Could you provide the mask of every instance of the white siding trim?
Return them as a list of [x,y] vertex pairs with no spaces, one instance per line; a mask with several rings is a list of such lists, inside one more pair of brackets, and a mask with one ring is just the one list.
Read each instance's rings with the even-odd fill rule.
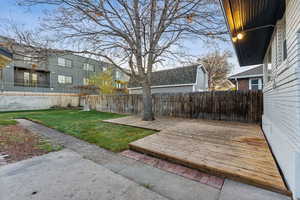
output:
[[249,79],[249,90],[252,90],[252,86],[251,81],[253,80],[257,80],[258,78],[258,89],[261,90],[262,90],[263,87],[262,82],[262,78],[258,77],[257,78],[253,78]]

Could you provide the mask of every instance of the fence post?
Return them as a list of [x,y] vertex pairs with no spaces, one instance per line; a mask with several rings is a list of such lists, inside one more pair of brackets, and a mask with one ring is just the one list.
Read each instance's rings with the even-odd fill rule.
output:
[[[263,111],[263,97],[262,92],[248,91],[250,92],[230,91],[213,91],[211,92],[183,93],[158,94],[152,95],[153,111],[156,116],[184,117],[187,118],[198,118],[220,120],[254,122],[261,122],[261,119]],[[141,114],[143,105],[141,95],[95,95],[87,95],[87,101],[90,105],[92,109],[98,108],[99,111],[119,113]]]

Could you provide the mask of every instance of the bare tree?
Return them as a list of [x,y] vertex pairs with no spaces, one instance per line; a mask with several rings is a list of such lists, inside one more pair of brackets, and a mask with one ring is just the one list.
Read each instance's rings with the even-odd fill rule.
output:
[[215,50],[215,51],[206,55],[205,55],[198,59],[198,62],[202,63],[206,70],[208,74],[208,86],[209,90],[214,90],[215,87],[220,83],[227,79],[227,75],[230,73],[231,69],[231,65],[228,60],[229,57],[231,57],[231,53],[229,52],[220,52],[219,50]]
[[[110,63],[113,67],[117,68],[141,84],[143,88],[143,120],[153,120],[151,93],[151,79],[153,68],[163,62],[164,59],[174,57],[178,46],[182,40],[197,37],[204,40],[208,38],[215,38],[224,39],[223,37],[226,33],[223,18],[221,14],[217,0],[19,0],[19,4],[25,6],[33,6],[41,4],[55,5],[57,8],[55,12],[47,13],[41,26],[44,34],[49,41],[55,42],[68,48],[69,52],[87,54],[101,58],[105,61]],[[125,70],[126,66],[131,71]],[[29,38],[34,40],[34,36]]]

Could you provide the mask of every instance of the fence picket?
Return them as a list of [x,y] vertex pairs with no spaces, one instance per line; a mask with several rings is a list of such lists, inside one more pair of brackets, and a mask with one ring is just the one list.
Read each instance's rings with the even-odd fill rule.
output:
[[[263,94],[259,91],[250,91],[246,92],[236,91],[217,91],[215,92],[181,93],[157,94],[153,95],[152,99],[153,105],[153,111],[156,116],[169,116],[173,117],[196,118],[219,120],[253,122],[260,122],[261,120],[263,109]],[[138,114],[142,113],[143,105],[141,95],[90,95],[86,97],[86,101],[92,109],[109,112],[120,113]]]

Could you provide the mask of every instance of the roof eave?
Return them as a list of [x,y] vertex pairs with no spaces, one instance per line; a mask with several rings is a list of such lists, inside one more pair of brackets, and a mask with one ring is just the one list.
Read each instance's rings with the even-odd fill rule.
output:
[[256,75],[252,75],[238,76],[231,76],[227,79],[231,80],[238,79],[255,78],[258,77],[263,77],[263,74],[254,74]]
[[[231,39],[231,43],[238,58],[239,66],[245,66],[261,64],[263,63],[263,59],[269,43],[270,41],[271,35],[270,33],[274,31],[274,26],[277,20],[283,17],[285,9],[285,4],[284,0],[280,0],[269,2],[274,4],[271,5],[274,5],[271,13],[262,14],[265,15],[266,15],[268,20],[262,21],[263,22],[258,21],[258,18],[261,19],[262,15],[258,15],[254,16],[255,20],[251,22],[251,21],[244,25],[251,28],[246,30],[242,29],[243,32],[250,30],[254,32],[250,34],[249,33],[250,37],[247,44],[238,41],[236,42],[233,41],[233,31],[236,35],[241,29],[236,27],[236,23],[235,22],[237,18],[232,10],[231,4],[237,1],[233,0],[219,0],[223,14],[225,18],[227,29],[229,33]],[[261,43],[259,50],[261,50],[256,53],[251,53],[251,56],[248,56],[249,52],[253,52],[253,45],[249,45],[249,41],[253,41],[253,35],[265,35],[261,39],[266,42]],[[269,26],[266,30],[260,29],[264,25],[260,25],[263,24]],[[231,8],[226,12],[225,8],[224,3]],[[248,1],[248,6],[251,5],[253,9],[256,8],[254,3],[250,5]],[[233,19],[232,20],[232,27],[230,27],[229,18]],[[247,1],[242,1],[242,5],[243,4],[247,5]],[[274,21],[268,21],[271,17]],[[243,12],[242,9],[236,12]],[[255,29],[258,28],[258,29],[254,31],[251,29]],[[266,8],[262,8],[263,11]],[[273,26],[271,29],[271,25]]]
[[[220,4],[221,4],[221,8],[223,15],[225,19],[227,29],[230,36],[230,40],[235,53],[235,55],[239,55],[238,54],[235,47],[234,43],[232,39],[233,38],[232,34],[230,30],[230,28],[227,17],[226,13],[224,9],[224,6],[222,0],[219,0]],[[238,62],[241,67],[240,59],[238,59]]]

